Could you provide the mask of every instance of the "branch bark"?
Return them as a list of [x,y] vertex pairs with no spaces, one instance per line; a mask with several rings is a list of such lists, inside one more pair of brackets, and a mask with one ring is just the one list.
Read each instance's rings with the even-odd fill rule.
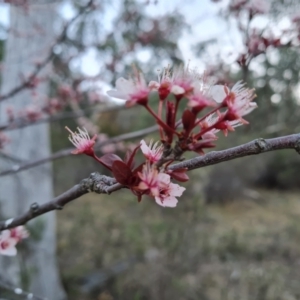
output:
[[239,146],[220,151],[212,151],[204,155],[188,160],[175,164],[169,167],[170,169],[187,168],[190,170],[216,164],[246,156],[255,155],[271,151],[279,150],[284,149],[295,149],[300,155],[300,134],[294,134],[276,138],[266,139],[260,138]]
[[[0,231],[22,225],[35,218],[50,211],[60,210],[68,203],[90,192],[109,194],[124,187],[113,178],[102,175],[98,173],[92,173],[87,179],[83,179],[81,182],[62,194],[58,196],[51,201],[40,206],[35,203],[30,206],[29,210],[22,215],[9,220],[0,222]],[[172,165],[168,168],[174,170],[181,168],[185,168],[191,170],[235,159],[246,156],[259,154],[272,151],[284,149],[295,149],[299,155],[300,153],[300,133],[271,139],[266,139],[260,138],[239,146],[224,150],[218,151],[213,151],[203,156],[201,156]]]

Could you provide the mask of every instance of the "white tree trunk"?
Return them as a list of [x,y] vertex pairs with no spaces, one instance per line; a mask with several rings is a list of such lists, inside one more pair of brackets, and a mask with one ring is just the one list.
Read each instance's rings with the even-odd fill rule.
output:
[[[6,42],[5,49],[4,69],[2,69],[2,78],[1,95],[5,94],[22,81],[22,75],[26,76],[32,72],[37,62],[42,61],[49,55],[50,48],[55,41],[54,28],[53,28],[57,14],[56,10],[57,5],[47,0],[41,1],[32,1],[28,9],[11,6],[10,17],[12,30]],[[41,239],[31,242],[29,254],[24,261],[27,271],[25,275],[29,278],[30,285],[28,289],[35,294],[46,297],[50,300],[57,300],[66,299],[60,281],[56,258],[56,242],[55,213],[49,213],[39,218],[35,226],[40,226]],[[32,203],[44,203],[53,198],[52,173],[51,164],[39,166],[39,167],[0,179],[0,213],[2,217],[8,218],[16,216],[28,209]],[[5,149],[8,154],[26,161],[40,158],[50,154],[49,128],[48,124],[41,124],[7,132],[11,142]],[[4,123],[7,119],[6,108],[11,105],[18,111],[35,102],[42,106],[43,96],[47,95],[49,87],[46,80],[37,87],[37,97],[33,100],[32,90],[23,91],[10,99],[0,103],[0,123]],[[21,268],[20,257],[6,257],[0,256],[0,276],[20,286],[20,273],[24,271],[24,264]],[[13,166],[16,162],[0,159],[0,170],[4,170]],[[38,76],[48,74],[51,70],[49,64]],[[32,221],[32,227],[36,221]]]

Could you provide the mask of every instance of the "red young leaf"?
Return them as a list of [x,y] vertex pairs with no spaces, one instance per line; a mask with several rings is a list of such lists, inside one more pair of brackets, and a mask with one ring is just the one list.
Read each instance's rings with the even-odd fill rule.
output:
[[108,154],[106,154],[99,158],[99,162],[103,164],[103,166],[104,166],[110,170],[112,170],[112,166],[115,161],[122,161],[120,157],[114,154],[110,153]]
[[186,173],[187,169],[186,168],[182,168],[180,169],[169,171],[168,172],[171,177],[180,182],[185,182],[189,180],[189,178],[187,174]]
[[123,185],[127,185],[132,175],[132,173],[130,169],[123,161],[117,160],[113,163],[112,167],[112,171],[117,181],[118,182]]
[[135,155],[137,151],[140,147],[140,144],[134,148],[133,151],[129,151],[127,152],[124,160],[127,165],[130,169],[133,169],[134,165],[134,161],[133,160]]

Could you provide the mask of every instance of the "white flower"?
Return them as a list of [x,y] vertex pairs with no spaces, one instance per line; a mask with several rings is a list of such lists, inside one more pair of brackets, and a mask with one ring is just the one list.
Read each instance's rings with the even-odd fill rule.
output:
[[213,99],[218,103],[222,103],[222,102],[226,103],[226,104],[229,109],[231,119],[227,120],[231,121],[239,119],[243,123],[248,123],[241,117],[248,114],[256,108],[257,106],[256,102],[251,102],[256,96],[254,93],[254,89],[249,89],[245,88],[245,85],[242,81],[238,81],[231,90],[227,86],[219,85],[212,86],[210,90],[210,93]]
[[0,254],[9,256],[13,256],[17,254],[17,250],[16,247],[15,247],[18,241],[17,239],[11,237],[10,230],[5,230],[1,232],[0,239]]
[[178,185],[179,184],[174,184],[170,182],[170,176],[167,174],[163,173],[159,173],[158,175],[159,185],[159,195],[155,197],[156,203],[161,206],[166,207],[176,207],[178,201],[176,197],[180,197],[184,191],[186,189],[185,188]]
[[150,142],[148,147],[146,143],[143,139],[141,142],[141,149],[145,157],[152,163],[159,161],[162,156],[163,152],[163,145],[158,146],[158,142],[157,141],[154,145],[152,139]]
[[[23,239],[27,238],[29,235],[28,231],[23,227],[25,226],[19,226],[11,229],[5,230],[3,230],[0,234],[0,254],[9,256],[13,256],[17,254],[16,244],[22,240]],[[6,223],[11,223],[12,219],[6,221]]]
[[127,106],[131,106],[138,103],[139,104],[146,104],[148,101],[148,96],[150,92],[150,88],[147,85],[143,75],[140,73],[136,73],[135,77],[128,80],[122,77],[116,80],[116,90],[110,90],[106,93],[110,96],[128,101],[126,103]]
[[87,155],[93,155],[94,152],[93,149],[94,144],[97,137],[96,135],[91,139],[86,129],[84,127],[83,129],[77,128],[78,132],[73,132],[67,127],[65,127],[70,133],[69,139],[71,142],[76,148],[72,153],[75,154],[81,154],[83,153]]
[[248,89],[244,87],[245,85],[242,81],[238,81],[233,87],[231,91],[227,100],[227,104],[231,114],[235,115],[236,119],[238,119],[243,123],[247,123],[246,121],[242,119],[242,116],[246,115],[253,111],[257,106],[257,103],[252,101],[256,96],[254,93],[254,89]]

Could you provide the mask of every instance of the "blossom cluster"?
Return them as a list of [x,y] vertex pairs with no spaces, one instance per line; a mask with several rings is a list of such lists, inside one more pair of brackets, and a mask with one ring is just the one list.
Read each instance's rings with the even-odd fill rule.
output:
[[[255,96],[253,89],[247,89],[241,81],[237,82],[231,89],[225,85],[211,85],[207,79],[196,71],[188,68],[181,67],[173,70],[166,68],[159,76],[158,80],[147,83],[142,73],[134,69],[134,74],[130,79],[120,78],[116,81],[116,89],[108,91],[108,95],[125,100],[127,106],[141,105],[149,112],[159,126],[160,142],[147,144],[143,139],[132,151],[128,151],[124,159],[113,153],[106,154],[101,157],[96,156],[94,149],[97,137],[90,138],[86,130],[79,129],[78,133],[67,128],[70,133],[70,140],[76,148],[74,154],[82,153],[90,156],[111,171],[117,182],[130,189],[140,202],[144,194],[153,198],[157,204],[167,207],[175,207],[178,201],[176,197],[180,197],[185,189],[179,185],[172,182],[173,179],[182,182],[188,181],[187,169],[183,168],[174,170],[168,167],[175,161],[180,161],[183,153],[187,151],[193,151],[202,155],[205,149],[215,147],[214,141],[218,138],[216,134],[221,131],[226,135],[236,127],[248,123],[243,117],[248,114],[257,106],[253,100]],[[140,163],[136,164],[136,155],[139,149],[143,152],[144,160]],[[152,97],[157,99],[157,109],[153,109],[149,102]]]
[[0,254],[9,256],[13,256],[17,254],[17,252],[16,245],[22,240],[28,237],[29,236],[28,231],[23,227],[25,226],[19,226],[12,229],[5,230],[1,232],[0,237]]

